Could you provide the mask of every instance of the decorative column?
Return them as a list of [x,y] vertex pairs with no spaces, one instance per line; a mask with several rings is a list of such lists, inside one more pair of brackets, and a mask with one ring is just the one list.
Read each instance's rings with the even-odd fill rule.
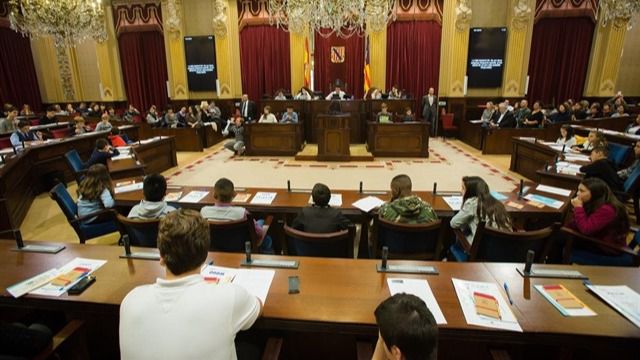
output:
[[168,79],[169,83],[168,88],[169,96],[171,100],[188,100],[188,88],[186,66],[186,61],[183,42],[184,26],[182,0],[163,0],[161,4],[162,8],[164,27],[164,36]]
[[43,103],[53,103],[64,102],[65,98],[59,69],[57,65],[57,53],[52,38],[39,38],[30,40],[36,74],[38,79],[39,89]]
[[464,80],[466,73],[468,51],[469,33],[468,31],[470,26],[472,13],[470,3],[471,0],[445,0],[444,4],[442,28],[442,37],[440,71],[439,89],[438,94],[442,97],[464,97]]
[[305,66],[304,68],[305,39],[307,39],[307,34],[300,34],[289,31],[290,47],[291,81],[291,94],[295,95],[300,88],[304,85],[304,78]]
[[[220,84],[219,98],[236,98],[242,96],[242,89],[239,38],[238,13],[236,1],[228,0],[218,0],[221,10],[218,21],[214,21],[215,27],[222,33],[226,33],[225,37],[216,35],[215,48],[216,46],[216,60],[218,68],[217,74]],[[226,17],[226,21],[222,20]]]
[[105,11],[105,19],[107,31],[107,40],[101,43],[96,43],[96,51],[98,63],[98,69],[100,76],[100,96],[102,101],[117,101],[126,100],[120,63],[118,43],[114,25],[113,14],[110,8]]
[[370,59],[371,83],[372,87],[376,87],[380,89],[384,92],[386,88],[386,68],[387,46],[387,32],[386,27],[383,31],[373,32],[369,33]]
[[616,91],[615,84],[618,78],[625,36],[627,32],[628,19],[617,18],[603,25],[602,16],[596,27],[595,33],[587,75],[584,96],[603,97],[609,97],[614,95]]
[[531,8],[535,5],[535,0],[510,0],[510,9],[508,13],[508,38],[505,57],[505,69],[503,81],[502,97],[522,97],[526,91],[526,78],[528,69],[535,12]]

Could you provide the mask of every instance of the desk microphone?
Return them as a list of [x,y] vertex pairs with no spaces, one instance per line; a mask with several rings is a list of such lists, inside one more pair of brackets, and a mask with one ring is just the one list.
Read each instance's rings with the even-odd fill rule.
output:
[[521,197],[522,199],[523,194],[524,182],[525,181],[521,179],[520,182],[519,190],[518,195],[519,200]]
[[433,196],[435,197],[437,193],[437,182],[434,182],[433,187]]
[[535,253],[533,250],[528,250],[526,257],[526,261],[524,270],[524,274],[528,276],[531,272],[532,264],[534,259]]
[[363,183],[361,180],[359,183],[359,193],[362,193],[363,191]]
[[287,191],[290,192],[291,192],[291,187],[290,180],[287,180]]
[[131,251],[129,235],[128,234],[124,234],[122,238],[126,256],[130,256],[132,254]]
[[21,233],[19,230],[14,230],[14,237],[16,241],[16,244],[18,249],[22,249],[24,248],[24,244]]
[[382,249],[382,256],[381,269],[386,270],[387,268],[388,251],[388,247],[387,246],[383,246]]
[[252,261],[251,256],[251,243],[250,241],[246,241],[245,244],[246,263],[250,265]]
[[545,166],[544,168],[546,172],[549,172],[550,170],[550,166],[549,162],[545,162]]
[[565,143],[562,148],[561,154],[562,152],[564,155],[565,151],[566,145]]

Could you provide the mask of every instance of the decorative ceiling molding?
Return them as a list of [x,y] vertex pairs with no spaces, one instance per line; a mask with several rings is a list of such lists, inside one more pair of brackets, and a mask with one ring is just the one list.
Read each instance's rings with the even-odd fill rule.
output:
[[535,15],[535,22],[537,23],[540,19],[547,18],[587,17],[591,19],[595,24],[598,13],[598,0],[537,0]]
[[242,31],[243,28],[247,26],[270,25],[268,7],[268,0],[242,0],[238,2],[238,19],[239,31]]
[[114,22],[117,36],[126,32],[133,32],[156,31],[163,32],[163,28],[160,4],[159,2],[150,2],[146,3],[136,3],[132,4],[128,3],[117,5],[113,4]]
[[442,19],[444,3],[444,0],[396,0],[396,5],[395,10],[396,16],[396,21],[435,21],[440,24],[442,24]]

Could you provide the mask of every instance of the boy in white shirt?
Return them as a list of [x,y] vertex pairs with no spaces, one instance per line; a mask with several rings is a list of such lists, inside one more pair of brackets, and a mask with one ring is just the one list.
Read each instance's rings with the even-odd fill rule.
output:
[[210,241],[208,223],[194,210],[181,209],[172,212],[162,218],[159,225],[158,246],[161,258],[159,263],[166,268],[166,278],[158,278],[155,284],[145,285],[135,288],[126,296],[121,305],[119,330],[121,359],[208,359],[233,360],[237,359],[234,341],[236,334],[251,327],[260,314],[262,306],[259,299],[240,287],[231,283],[215,285],[205,282],[199,271],[207,258]]

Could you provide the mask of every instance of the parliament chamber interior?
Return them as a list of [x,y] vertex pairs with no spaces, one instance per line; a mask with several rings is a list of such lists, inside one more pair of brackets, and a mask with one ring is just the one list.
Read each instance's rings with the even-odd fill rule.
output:
[[0,0],[0,359],[499,359],[639,359],[640,339],[640,0]]

